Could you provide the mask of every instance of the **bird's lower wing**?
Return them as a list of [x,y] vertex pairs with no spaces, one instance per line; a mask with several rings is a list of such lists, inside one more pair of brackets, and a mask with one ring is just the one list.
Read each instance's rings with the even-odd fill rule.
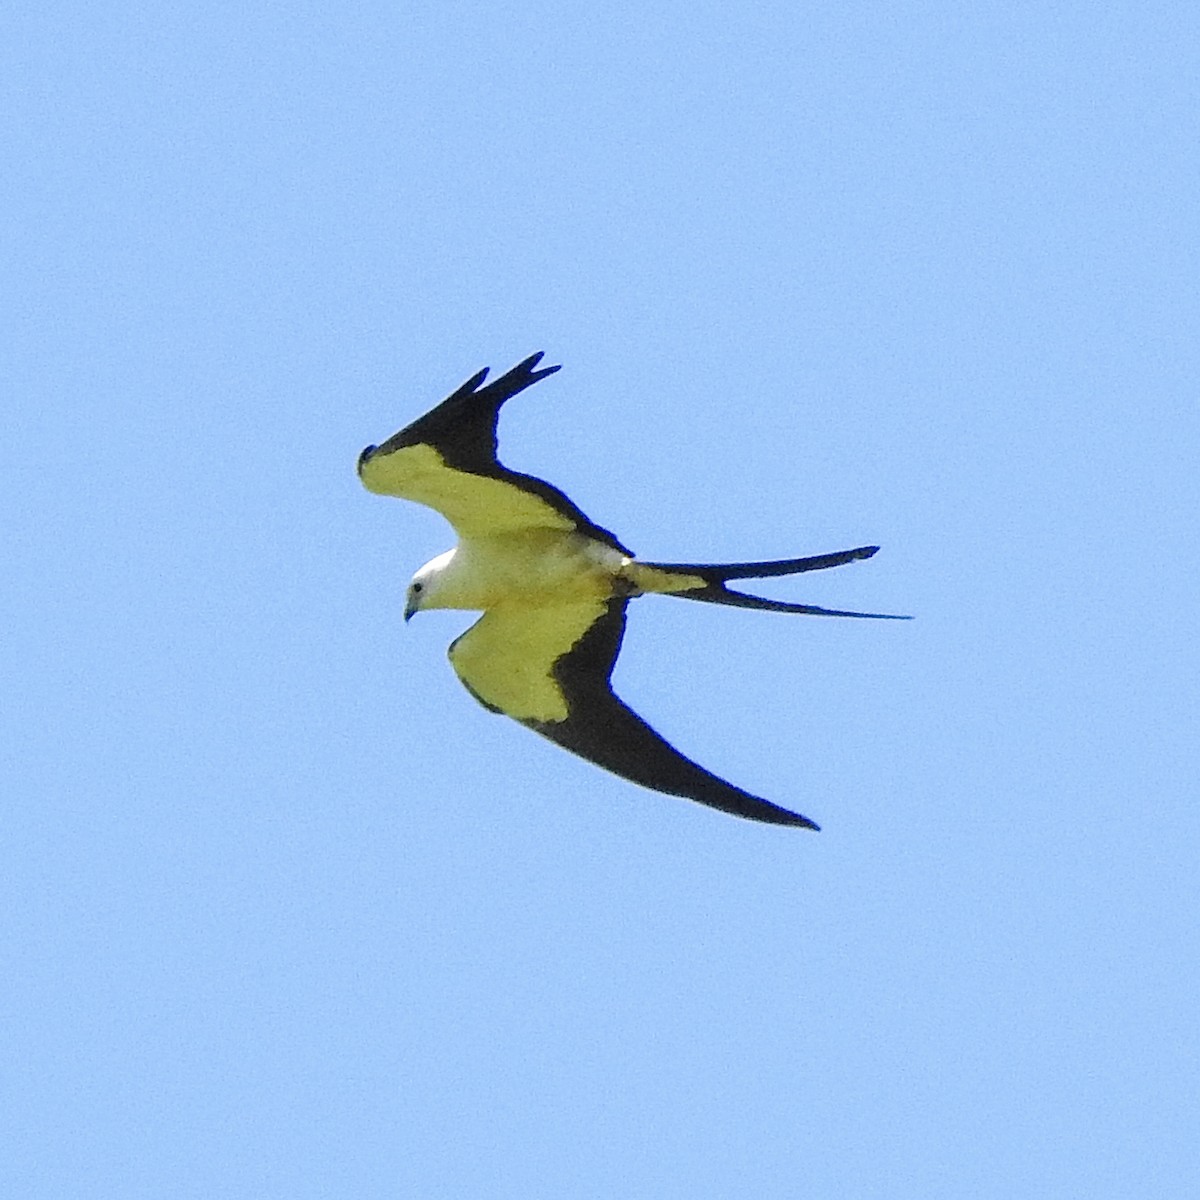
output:
[[568,750],[620,776],[651,789],[690,799],[731,814],[757,821],[819,829],[810,819],[746,792],[712,774],[677,750],[609,690],[582,711],[577,707],[565,722],[525,722],[529,727]]
[[688,798],[731,814],[768,823],[818,828],[812,820],[752,795],[714,775],[676,750],[611,691],[610,677],[624,632],[626,600],[610,599],[546,608],[493,608],[450,647],[450,659],[465,686],[486,707],[511,716],[562,747],[623,778],[661,792]]

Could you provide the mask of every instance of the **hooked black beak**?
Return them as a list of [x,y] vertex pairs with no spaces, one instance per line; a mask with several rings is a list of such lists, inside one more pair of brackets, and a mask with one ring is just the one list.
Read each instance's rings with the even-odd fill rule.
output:
[[409,622],[414,614],[418,611],[416,605],[410,601],[406,606],[404,613],[404,618],[405,624]]

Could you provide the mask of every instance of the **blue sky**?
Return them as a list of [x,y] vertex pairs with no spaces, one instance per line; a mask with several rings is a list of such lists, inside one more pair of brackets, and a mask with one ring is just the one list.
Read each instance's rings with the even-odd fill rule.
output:
[[[1196,9],[1184,4],[536,4],[9,5],[0,21],[4,132],[0,484],[3,752],[0,762],[0,1182],[22,1197],[922,1197],[1186,1196],[1200,1187],[1197,944],[1198,271]],[[628,701],[709,768],[821,822],[820,835],[739,821],[611,778],[476,706],[444,661],[464,613],[399,620],[410,572],[451,542],[438,515],[363,492],[353,462],[484,364],[500,371],[540,348],[564,370],[507,406],[500,431],[507,463],[550,479],[643,556],[696,562],[809,554],[879,542],[876,559],[771,589],[811,603],[916,614],[911,624],[819,620],[648,599],[635,604],[616,683]]]

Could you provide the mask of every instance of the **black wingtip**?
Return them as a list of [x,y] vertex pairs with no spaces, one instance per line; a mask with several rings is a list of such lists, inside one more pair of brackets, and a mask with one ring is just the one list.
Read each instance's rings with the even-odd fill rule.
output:
[[535,370],[543,358],[545,352],[539,351],[525,359],[514,368],[514,372],[522,372],[538,379],[543,378],[560,370],[562,364],[557,364]]
[[541,360],[544,352],[536,352],[482,387],[478,386],[487,372],[482,372],[460,388],[458,395],[478,395],[497,408],[507,400],[560,369],[560,365],[534,369]]
[[475,392],[489,375],[489,367],[484,367],[461,385],[457,391],[459,394]]
[[[538,351],[524,359],[495,380],[488,387],[492,387],[502,383],[515,384],[520,382],[519,391],[540,379],[561,370],[561,363],[535,370],[544,356],[545,351]],[[478,391],[488,377],[490,368],[484,367],[459,387],[458,393],[469,393]]]
[[[513,392],[522,390],[543,378],[560,370],[561,363],[535,370],[543,358],[545,352],[539,351],[527,357],[488,385],[489,388],[498,388],[503,392],[509,391]],[[456,394],[465,395],[479,391],[489,375],[490,368],[484,367],[459,387]]]
[[790,814],[795,818],[783,823],[791,827],[803,828],[815,832],[820,832],[821,827],[815,822],[810,819],[799,814]]

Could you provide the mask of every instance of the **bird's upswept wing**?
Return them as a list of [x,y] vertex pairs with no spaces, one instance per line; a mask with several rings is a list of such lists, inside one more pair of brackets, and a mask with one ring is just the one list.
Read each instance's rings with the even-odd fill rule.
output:
[[368,446],[359,457],[358,471],[363,484],[373,492],[397,496],[429,506],[447,518],[462,538],[480,537],[537,527],[580,532],[628,555],[613,533],[593,523],[564,493],[543,480],[509,470],[498,461],[496,428],[499,411],[504,402],[557,370],[558,366],[536,369],[543,356],[538,352],[486,385],[487,368],[478,372],[436,407],[379,446]]
[[572,752],[620,776],[651,789],[688,798],[732,814],[769,823],[818,828],[811,820],[746,792],[721,779],[678,752],[613,693],[610,678],[625,630],[626,599],[617,598],[551,606],[500,605],[490,610],[450,646],[450,660],[466,688],[487,708],[508,715]]

